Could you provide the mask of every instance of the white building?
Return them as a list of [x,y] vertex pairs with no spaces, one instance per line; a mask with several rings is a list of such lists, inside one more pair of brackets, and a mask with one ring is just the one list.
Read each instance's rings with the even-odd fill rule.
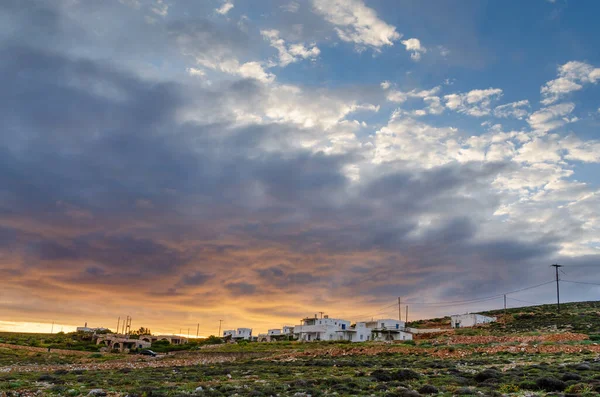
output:
[[268,342],[284,340],[291,340],[294,336],[294,326],[283,326],[282,329],[269,329],[267,333],[262,333],[258,335],[257,340],[260,342]]
[[358,322],[353,326],[348,329],[340,330],[337,331],[339,336],[341,340],[347,340],[353,342],[363,342],[371,340],[372,330],[367,327],[367,323],[363,322]]
[[283,326],[282,331],[283,334],[287,336],[293,336],[294,332],[294,326]]
[[389,319],[382,319],[382,320],[363,322],[359,322],[347,329],[337,331],[341,337],[338,339],[347,340],[353,342],[380,341],[409,340],[413,340],[413,335],[405,329],[405,323],[401,321]]
[[99,327],[97,328],[91,328],[87,326],[87,323],[85,323],[84,327],[77,327],[76,330],[77,332],[81,332],[92,333],[99,332],[108,331],[108,328]]
[[317,318],[316,316],[313,318],[306,318],[302,320],[302,325],[294,326],[294,334],[300,341],[314,341],[318,340],[322,341],[339,340],[344,340],[344,334],[337,332],[350,329],[350,322],[345,320],[330,318],[327,315],[322,318]]
[[223,333],[223,337],[231,337],[232,340],[251,340],[252,338],[252,329],[250,328],[237,328],[237,330],[225,330]]
[[372,332],[372,336],[371,340],[378,341],[410,340],[413,340],[413,335],[405,329],[405,322],[403,321],[392,319],[380,319],[375,321],[367,322],[367,327],[371,328]]
[[223,333],[223,337],[229,337],[233,338],[236,334],[236,330],[224,330]]
[[497,321],[496,320],[496,317],[492,317],[484,316],[479,314],[469,313],[471,314],[454,315],[450,316],[451,318],[451,324],[452,328],[471,327],[480,324],[485,324]]

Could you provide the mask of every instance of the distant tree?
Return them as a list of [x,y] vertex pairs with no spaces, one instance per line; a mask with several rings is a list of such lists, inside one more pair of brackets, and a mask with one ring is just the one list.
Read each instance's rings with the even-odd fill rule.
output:
[[135,330],[130,333],[133,335],[151,335],[151,331],[149,328],[141,327],[137,330]]
[[223,343],[223,339],[212,335],[210,336],[204,340],[202,344],[206,344],[210,345],[215,344],[219,344]]

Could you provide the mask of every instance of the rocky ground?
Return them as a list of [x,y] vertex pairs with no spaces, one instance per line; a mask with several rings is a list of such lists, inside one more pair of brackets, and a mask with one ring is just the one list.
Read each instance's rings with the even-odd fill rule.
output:
[[392,344],[303,343],[230,345],[206,350],[165,355],[155,358],[127,355],[86,354],[67,352],[46,352],[0,346],[0,396],[7,396],[188,396],[192,395],[205,396],[396,396],[415,397],[423,395],[458,396],[465,395],[512,396],[541,396],[546,395],[587,396],[600,395],[600,347],[585,334],[561,333],[541,335],[469,336],[447,333],[430,340]]

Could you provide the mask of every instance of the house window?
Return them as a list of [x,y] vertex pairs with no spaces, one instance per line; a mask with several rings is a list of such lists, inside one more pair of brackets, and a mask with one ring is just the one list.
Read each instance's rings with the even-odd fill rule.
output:
[[345,330],[346,328],[346,324],[342,324],[342,330]]
[[399,329],[399,324],[396,324],[396,329]]
[[360,338],[360,340],[363,340],[363,336],[361,333]]

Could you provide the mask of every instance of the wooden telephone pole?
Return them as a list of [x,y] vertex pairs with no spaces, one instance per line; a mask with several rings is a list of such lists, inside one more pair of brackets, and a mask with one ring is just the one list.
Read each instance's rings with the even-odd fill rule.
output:
[[557,310],[559,314],[560,312],[560,300],[559,281],[559,268],[563,265],[553,264],[552,267],[555,267],[556,274],[556,278],[557,298]]
[[398,297],[398,303],[399,317],[399,321],[402,321],[401,304],[401,297]]

